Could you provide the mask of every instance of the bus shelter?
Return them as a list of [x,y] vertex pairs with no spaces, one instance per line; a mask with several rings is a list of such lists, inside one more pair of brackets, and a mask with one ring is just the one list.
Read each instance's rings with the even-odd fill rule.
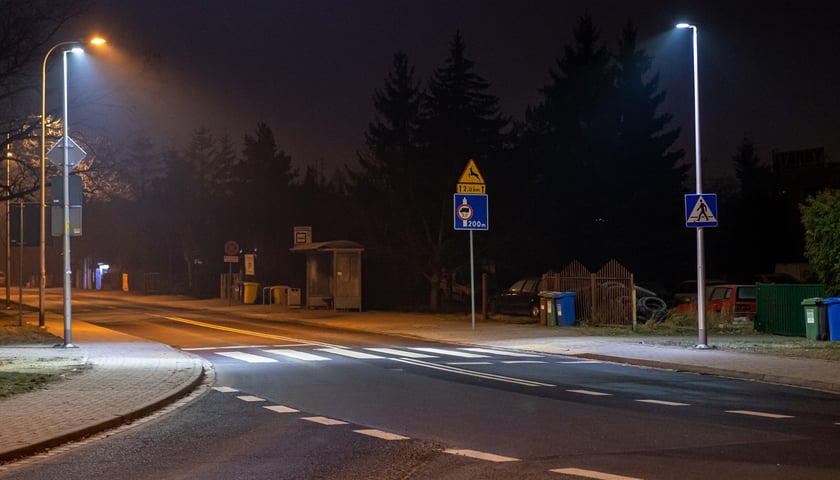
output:
[[347,240],[336,240],[332,241],[305,243],[299,244],[290,249],[292,253],[303,253],[306,257],[306,308],[326,308],[335,310],[344,309],[357,309],[361,312],[361,254],[364,249],[359,243]]

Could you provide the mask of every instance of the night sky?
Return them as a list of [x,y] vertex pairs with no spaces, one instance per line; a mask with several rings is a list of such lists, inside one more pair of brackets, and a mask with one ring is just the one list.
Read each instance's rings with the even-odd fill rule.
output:
[[[676,115],[673,125],[683,128],[679,146],[687,150],[686,161],[694,164],[690,30],[674,30],[676,22],[686,21],[699,26],[701,129],[704,163],[708,176],[731,174],[730,160],[745,137],[753,140],[766,160],[772,151],[824,146],[829,159],[840,159],[840,69],[835,48],[840,47],[840,32],[827,2],[745,1],[519,1],[285,0],[103,0],[95,3],[53,40],[80,38],[94,32],[107,36],[111,52],[96,59],[97,73],[87,78],[81,64],[71,66],[71,90],[94,105],[78,106],[78,128],[92,129],[118,143],[138,134],[148,135],[161,147],[183,147],[193,129],[203,124],[217,134],[228,133],[239,151],[243,134],[255,132],[257,122],[265,122],[273,129],[279,146],[293,157],[296,167],[321,162],[328,167],[355,163],[355,152],[363,148],[364,130],[374,114],[371,97],[391,69],[393,52],[404,49],[423,82],[448,56],[448,44],[456,30],[461,31],[477,72],[489,81],[505,112],[521,120],[526,106],[540,100],[539,89],[549,81],[548,72],[570,41],[576,21],[588,8],[609,47],[614,48],[621,29],[629,18],[636,24],[643,47],[656,59],[654,66],[668,95],[663,109]],[[143,60],[152,55],[159,59],[151,70]]]

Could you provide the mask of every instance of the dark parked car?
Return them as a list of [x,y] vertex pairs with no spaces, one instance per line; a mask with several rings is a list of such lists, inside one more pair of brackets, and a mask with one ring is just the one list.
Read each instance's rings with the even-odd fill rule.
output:
[[493,296],[490,301],[490,313],[501,313],[517,315],[528,315],[535,318],[539,317],[540,311],[540,303],[539,296],[541,279],[538,277],[527,277],[519,280],[512,285],[507,289]]

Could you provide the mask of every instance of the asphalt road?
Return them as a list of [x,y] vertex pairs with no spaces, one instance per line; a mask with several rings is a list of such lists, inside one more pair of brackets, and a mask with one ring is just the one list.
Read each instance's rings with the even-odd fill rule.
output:
[[840,409],[835,396],[802,389],[606,363],[561,356],[436,344],[417,340],[236,317],[215,312],[162,309],[98,301],[75,308],[87,321],[191,351],[212,362],[214,378],[205,392],[181,408],[103,439],[92,440],[14,471],[15,479],[66,478],[116,478],[130,472],[130,478],[254,478],[419,479],[602,478],[835,479],[840,471],[840,460],[829,452],[840,451]]

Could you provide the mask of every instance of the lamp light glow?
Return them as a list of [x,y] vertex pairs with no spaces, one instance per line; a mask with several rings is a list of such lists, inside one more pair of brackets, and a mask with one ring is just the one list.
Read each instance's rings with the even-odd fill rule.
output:
[[691,26],[690,24],[686,23],[678,23],[677,25],[676,23],[676,28],[690,28]]

